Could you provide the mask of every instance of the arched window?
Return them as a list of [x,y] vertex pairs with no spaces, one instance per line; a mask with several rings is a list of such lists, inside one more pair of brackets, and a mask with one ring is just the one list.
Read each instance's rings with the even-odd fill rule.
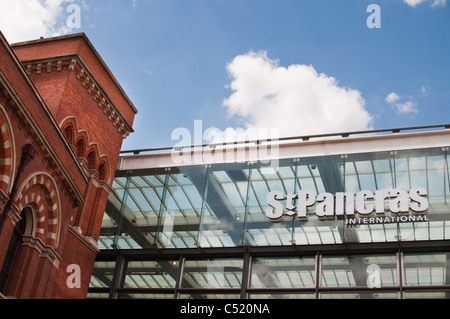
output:
[[87,165],[89,169],[94,169],[95,167],[95,155],[94,151],[91,151],[87,156]]
[[80,139],[76,142],[76,156],[79,157],[84,157],[84,142],[82,138]]
[[22,212],[20,216],[21,220],[16,224],[11,236],[8,247],[2,267],[0,273],[0,292],[5,294],[13,271],[16,259],[19,252],[23,237],[25,233],[26,227],[26,215],[27,215],[25,210],[30,208],[25,208]]
[[106,180],[106,170],[105,165],[106,164],[102,163],[98,166],[98,179],[101,180]]
[[70,144],[74,143],[73,142],[73,132],[72,127],[73,126],[69,125],[64,129],[64,132],[63,130],[64,135],[69,143]]

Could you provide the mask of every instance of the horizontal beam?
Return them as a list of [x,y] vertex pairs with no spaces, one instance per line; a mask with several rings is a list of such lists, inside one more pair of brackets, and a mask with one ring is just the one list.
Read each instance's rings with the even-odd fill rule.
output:
[[204,149],[181,151],[174,151],[162,153],[142,154],[123,156],[119,158],[117,171],[130,171],[157,168],[164,169],[194,165],[205,165],[242,162],[254,162],[258,161],[269,162],[284,159],[313,157],[320,156],[345,155],[376,152],[396,151],[449,146],[450,129],[420,132],[414,132],[386,135],[364,135],[356,137],[341,139],[327,139],[293,140],[288,143],[282,142],[273,143],[269,145],[236,145],[229,148],[215,149]]

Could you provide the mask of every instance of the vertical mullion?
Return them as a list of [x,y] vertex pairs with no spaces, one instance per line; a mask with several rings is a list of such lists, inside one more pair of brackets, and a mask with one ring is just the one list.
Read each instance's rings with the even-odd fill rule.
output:
[[[297,184],[298,174],[298,165],[299,159],[294,159],[295,164],[294,177],[294,194],[297,194],[298,190]],[[292,227],[291,234],[291,244],[294,245],[296,244],[295,237],[295,226],[296,214],[294,214],[292,218],[292,222],[291,227]],[[297,199],[294,199],[294,206],[297,207]]]
[[252,172],[253,168],[252,167],[252,162],[249,162],[248,175],[247,188],[246,192],[245,205],[244,223],[242,233],[242,240],[241,245],[245,245],[245,236],[247,229],[247,224],[249,209],[248,210],[249,203],[249,199],[251,187],[252,177]]
[[251,269],[252,257],[248,251],[246,250],[244,253],[244,260],[242,278],[241,288],[240,297],[242,299],[248,299],[248,295],[247,290],[249,288],[250,284]]
[[118,294],[117,289],[120,288],[124,281],[125,271],[125,266],[127,262],[125,260],[121,253],[121,250],[118,250],[119,254],[118,252],[116,259],[116,263],[111,283],[109,298],[112,299],[118,299]]
[[322,254],[319,252],[317,252],[316,255],[316,259],[315,284],[315,299],[319,299],[319,289],[321,285],[321,277],[322,259]]
[[164,216],[164,212],[166,205],[165,200],[166,202],[166,198],[168,187],[170,176],[169,172],[166,172],[163,188],[163,190],[158,216],[158,218],[156,230],[154,242],[154,246],[158,245],[159,238],[161,234],[161,230],[162,220]]
[[209,184],[209,180],[211,172],[211,165],[207,165],[207,167],[205,177],[205,182],[203,190],[202,202],[201,206],[199,223],[197,236],[196,243],[196,247],[200,247],[201,238],[202,226],[203,226],[204,212],[206,207],[207,199]]
[[185,259],[183,255],[180,255],[179,260],[179,265],[177,275],[175,288],[174,295],[174,299],[179,299],[180,297],[179,289],[181,288],[182,283],[182,279],[184,271],[184,265]]
[[[342,171],[342,189],[344,193],[347,191],[346,186],[346,165],[347,161],[346,160],[348,156],[349,155],[343,155],[341,156],[343,168]],[[344,210],[344,215],[342,229],[343,229],[342,238],[343,243],[347,242],[347,223],[346,225],[347,219],[347,212],[345,208]]]
[[447,192],[446,187],[447,185],[450,181],[450,177],[448,176],[449,172],[448,159],[447,160],[448,153],[447,155],[448,147],[446,147],[442,150],[444,150],[444,173],[443,171],[444,178],[444,204],[447,204]]
[[123,196],[122,197],[121,205],[120,209],[119,220],[118,220],[116,233],[114,237],[113,242],[111,246],[115,249],[117,249],[117,246],[119,238],[121,233],[124,214],[125,209],[128,197],[128,193],[130,185],[131,180],[131,176],[130,172],[128,172]]
[[397,253],[397,267],[398,283],[399,291],[398,289],[399,299],[403,299],[404,298],[403,289],[403,275],[404,259],[403,252],[399,249]]

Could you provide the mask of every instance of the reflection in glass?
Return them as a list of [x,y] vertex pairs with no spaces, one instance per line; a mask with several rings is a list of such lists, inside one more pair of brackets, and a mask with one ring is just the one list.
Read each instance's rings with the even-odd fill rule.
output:
[[186,260],[185,262],[182,283],[182,288],[240,288],[241,286],[243,263],[243,259],[208,259],[206,260]]
[[398,282],[397,277],[397,261],[395,253],[388,255],[366,255],[338,256],[322,256],[321,287],[359,287],[378,288],[386,286],[396,286]]
[[188,293],[184,294],[180,294],[180,299],[239,299],[240,295],[238,294],[220,294],[194,293],[186,294]]
[[420,254],[406,253],[404,255],[404,284],[407,286],[439,285],[445,285],[450,283],[447,277],[449,264],[449,253],[424,253]]
[[315,286],[315,257],[297,257],[295,258],[253,258],[251,274],[251,288],[310,288]]
[[265,293],[257,294],[253,293],[249,295],[249,299],[314,299],[316,294],[312,293]]
[[120,293],[119,295],[119,299],[173,299],[173,294],[153,293]]
[[371,293],[363,292],[356,292],[352,293],[321,293],[320,296],[321,299],[398,299],[398,293],[396,292],[375,292]]
[[[277,167],[270,167],[258,162],[246,163],[229,163],[178,167],[167,169],[150,169],[134,171],[132,175],[119,176],[127,172],[119,172],[113,183],[113,190],[110,194],[99,240],[99,248],[109,250],[114,242],[119,249],[152,247],[171,248],[262,246],[315,245],[349,243],[372,243],[450,239],[450,197],[448,159],[444,148],[425,149],[285,159],[279,159]],[[316,217],[314,204],[307,208],[307,218],[298,219],[296,209],[275,223],[268,219],[264,212],[267,207],[267,194],[277,189],[285,194],[296,194],[300,190],[312,190],[317,193],[358,192],[362,190],[376,191],[423,186],[428,191],[429,208],[426,222],[414,222],[346,225],[346,216],[325,219]],[[386,199],[384,217],[398,217],[388,210],[390,200]],[[355,215],[351,217],[376,217]]]
[[207,186],[205,193],[205,203],[202,215],[199,238],[199,247],[216,247],[237,246],[242,245],[243,233],[246,210],[246,199],[248,180],[248,169],[246,163],[232,169],[223,169],[221,164],[209,173],[206,180]]
[[433,292],[427,291],[422,291],[420,292],[405,292],[405,299],[448,299],[450,295],[450,291],[431,291]]
[[[113,295],[123,298],[185,298],[194,299],[241,298],[240,292],[249,298],[290,299],[322,298],[327,299],[341,298],[364,299],[412,298],[450,298],[450,282],[447,278],[449,252],[417,253],[399,252],[390,254],[324,255],[320,254],[308,256],[273,256],[269,257],[249,256],[250,263],[245,263],[246,269],[242,258],[181,259],[184,266],[181,273],[178,260],[131,260],[125,263],[124,275]],[[91,281],[89,298],[106,297],[111,290],[113,282],[119,282],[112,276],[120,272],[115,269],[117,263],[109,261],[96,261]],[[245,274],[248,274],[248,287],[242,287]],[[396,277],[402,272],[402,282]],[[401,271],[396,265],[403,265]],[[176,285],[181,281],[181,286]]]
[[126,288],[174,288],[175,286],[178,268],[178,261],[168,260],[162,260],[158,261],[129,261],[127,267],[123,287]]
[[94,264],[94,268],[92,274],[89,287],[92,288],[106,288],[111,286],[113,276],[116,264],[115,262],[107,261],[96,261]]

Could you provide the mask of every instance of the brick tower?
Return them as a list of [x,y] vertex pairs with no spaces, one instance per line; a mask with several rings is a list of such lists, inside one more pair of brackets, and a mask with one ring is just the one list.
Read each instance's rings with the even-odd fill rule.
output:
[[19,298],[85,298],[97,250],[97,242],[105,206],[113,179],[122,142],[132,131],[132,124],[137,111],[85,34],[75,34],[20,43],[10,46],[0,32],[0,263],[0,296]]

